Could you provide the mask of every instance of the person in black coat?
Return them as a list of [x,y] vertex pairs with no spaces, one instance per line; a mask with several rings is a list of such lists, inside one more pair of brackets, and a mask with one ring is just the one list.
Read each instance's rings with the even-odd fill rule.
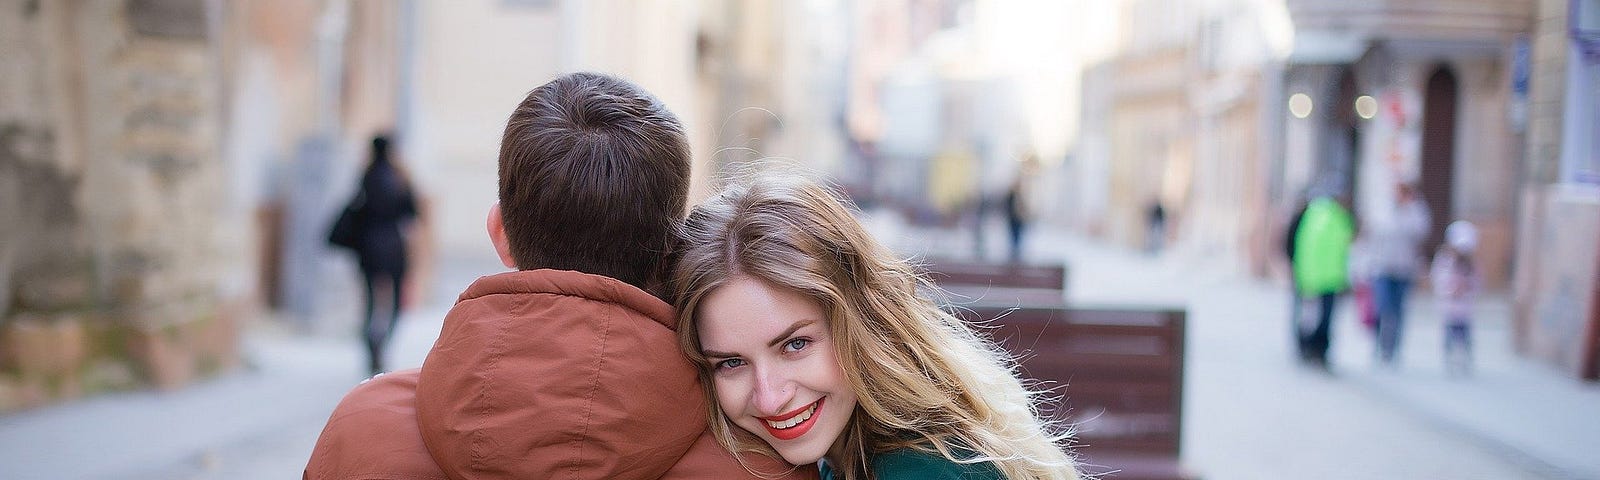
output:
[[[370,371],[375,374],[384,371],[383,352],[396,324],[402,306],[402,293],[407,267],[407,246],[403,228],[416,217],[416,202],[408,180],[391,159],[389,137],[380,135],[372,139],[372,157],[361,180],[360,191],[356,198],[361,204],[358,208],[358,233],[354,247],[365,282],[366,292],[366,313],[362,333],[368,349]],[[383,308],[379,308],[381,294]]]

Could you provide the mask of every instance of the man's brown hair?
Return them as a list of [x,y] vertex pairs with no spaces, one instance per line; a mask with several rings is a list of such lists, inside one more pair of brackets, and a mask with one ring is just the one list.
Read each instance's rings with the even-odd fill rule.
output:
[[628,81],[602,74],[573,72],[534,89],[510,116],[502,141],[499,157],[499,202],[509,249],[518,269],[554,268],[608,276],[650,291],[664,271],[663,261],[675,227],[684,214],[691,166],[689,145],[681,123],[658,99]]

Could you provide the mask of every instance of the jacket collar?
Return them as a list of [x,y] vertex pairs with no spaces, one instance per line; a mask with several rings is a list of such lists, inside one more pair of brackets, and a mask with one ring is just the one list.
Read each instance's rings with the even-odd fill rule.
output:
[[637,287],[613,278],[574,271],[547,269],[508,272],[480,277],[459,296],[456,303],[491,295],[504,294],[553,294],[580,297],[602,302],[617,304],[635,311],[661,324],[670,330],[675,330],[676,323],[674,310],[669,304]]

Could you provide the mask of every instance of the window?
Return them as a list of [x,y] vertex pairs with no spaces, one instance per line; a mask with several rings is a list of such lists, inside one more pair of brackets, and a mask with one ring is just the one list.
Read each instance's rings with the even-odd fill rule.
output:
[[1600,186],[1600,99],[1600,0],[1571,0],[1569,18],[1571,45],[1569,49],[1567,86],[1562,139],[1562,177],[1565,182]]

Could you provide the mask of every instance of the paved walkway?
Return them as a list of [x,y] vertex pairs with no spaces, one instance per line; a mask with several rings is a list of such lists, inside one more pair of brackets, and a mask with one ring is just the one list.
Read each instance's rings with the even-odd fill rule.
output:
[[[1194,251],[1149,256],[1088,241],[1062,232],[1034,232],[1027,246],[1030,260],[1065,259],[1069,266],[1068,303],[1185,305],[1189,310],[1183,461],[1194,471],[1213,479],[1379,479],[1600,479],[1600,384],[1579,382],[1552,367],[1517,356],[1511,351],[1509,306],[1502,295],[1482,299],[1475,313],[1476,374],[1466,378],[1446,376],[1442,363],[1442,327],[1426,293],[1412,294],[1399,369],[1379,368],[1373,358],[1374,340],[1355,320],[1348,300],[1338,306],[1330,373],[1300,368],[1293,359],[1287,287],[1250,279],[1230,269],[1230,260]],[[890,220],[875,220],[875,231],[902,250],[920,251],[926,255],[972,256],[971,234],[909,228]],[[1002,258],[999,224],[992,226],[987,258]]]
[[[1369,359],[1373,341],[1343,313],[1336,330],[1332,375],[1299,368],[1291,359],[1286,296],[1280,287],[1244,279],[1225,268],[1225,261],[1195,252],[1146,257],[1047,230],[1032,238],[1030,259],[1065,258],[1070,264],[1069,301],[1079,304],[1174,304],[1190,308],[1183,463],[1210,479],[1600,479],[1600,385],[1574,382],[1552,368],[1510,354],[1505,300],[1488,297],[1479,310],[1477,375],[1462,380],[1445,377],[1439,364],[1439,328],[1426,301],[1414,302],[1401,369],[1377,370]],[[342,394],[364,377],[362,351],[349,319],[349,334],[305,337],[264,322],[248,330],[244,345],[249,369],[172,393],[143,392],[107,396],[0,417],[0,479],[277,479],[298,477],[323,422]],[[397,368],[419,365],[438,331],[443,313],[458,292],[479,275],[500,270],[490,259],[454,259],[443,263],[428,305],[408,314],[396,334],[393,362]],[[970,253],[970,234],[909,228],[890,218],[869,218],[874,231],[904,252]],[[1001,245],[996,228],[990,247]]]

